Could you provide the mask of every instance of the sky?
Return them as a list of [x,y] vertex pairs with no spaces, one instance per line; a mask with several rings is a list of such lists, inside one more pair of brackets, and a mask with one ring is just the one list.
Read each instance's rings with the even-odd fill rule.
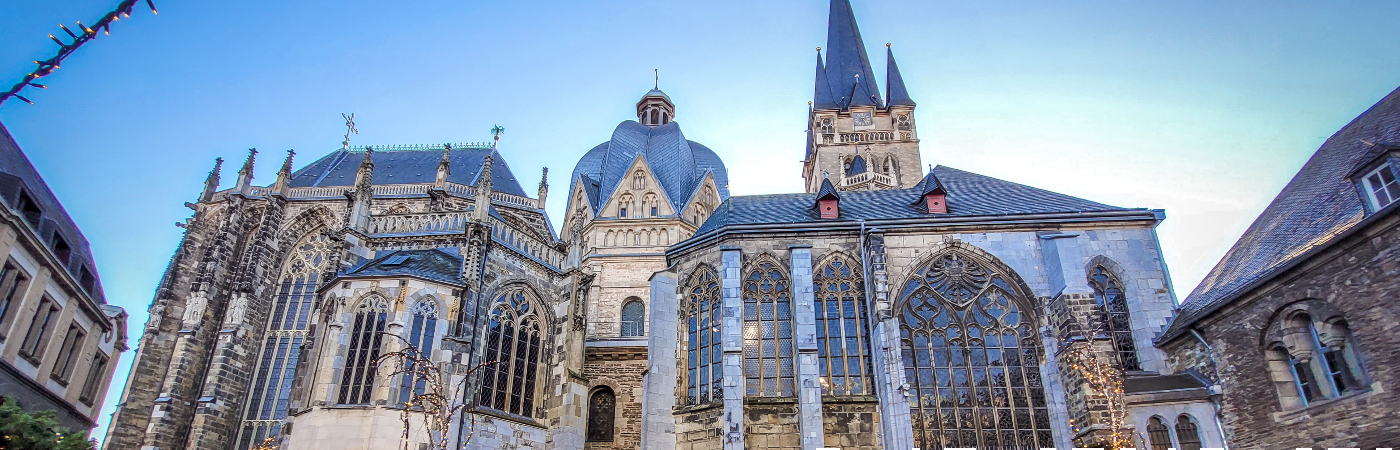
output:
[[[533,192],[542,166],[551,168],[549,213],[559,224],[572,165],[587,150],[606,140],[619,121],[635,118],[635,102],[651,87],[655,68],[687,138],[712,148],[726,161],[733,195],[799,192],[807,105],[813,93],[814,47],[824,45],[828,3],[822,0],[624,2],[620,1],[402,2],[339,0],[208,2],[156,0],[159,16],[142,9],[81,49],[43,82],[51,88],[24,92],[36,105],[10,100],[0,106],[0,117],[90,241],[107,300],[129,311],[131,331],[140,331],[156,285],[183,232],[173,224],[187,218],[215,157],[226,158],[225,189],[250,148],[260,149],[254,184],[270,185],[287,149],[296,149],[298,168],[339,147],[345,129],[340,114],[354,112],[359,131],[352,144],[424,144],[489,140],[493,124],[506,128],[499,148],[527,192]],[[1400,84],[1400,45],[1392,30],[1400,1],[1000,1],[854,0],[854,8],[878,78],[884,79],[883,43],[891,42],[916,109],[923,160],[1119,206],[1162,208],[1168,217],[1157,229],[1178,297],[1183,299],[1325,139]],[[0,85],[8,87],[57,49],[47,35],[78,19],[91,24],[117,0],[8,0],[0,11]],[[100,439],[123,386],[134,350],[122,356],[95,435]]]

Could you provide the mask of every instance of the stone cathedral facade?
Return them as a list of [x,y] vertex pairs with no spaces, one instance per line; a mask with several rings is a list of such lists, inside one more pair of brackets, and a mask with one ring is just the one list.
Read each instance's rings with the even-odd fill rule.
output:
[[[723,154],[684,137],[672,98],[655,88],[637,102],[637,120],[621,121],[605,142],[587,151],[572,171],[558,233],[544,209],[549,187],[542,180],[531,197],[505,161],[508,150],[485,144],[342,147],[297,170],[289,153],[273,184],[254,185],[252,151],[231,188],[221,189],[219,164],[209,176],[153,302],[135,363],[107,441],[107,448],[243,450],[266,444],[288,449],[421,448],[433,440],[464,448],[635,449],[752,449],[1068,448],[1150,429],[1158,417],[1187,417],[1176,433],[1191,432],[1207,447],[1222,444],[1208,387],[1194,371],[1174,372],[1152,341],[1170,322],[1176,302],[1154,228],[1165,218],[1161,210],[1115,207],[947,167],[923,168],[915,107],[888,46],[883,96],[848,0],[832,0],[825,49],[819,49],[803,166],[805,193],[731,197]],[[464,408],[439,429],[426,430],[422,405],[410,400],[432,387],[375,363],[384,355],[411,348],[431,359]],[[1088,352],[1118,383],[1105,387],[1074,358]]]

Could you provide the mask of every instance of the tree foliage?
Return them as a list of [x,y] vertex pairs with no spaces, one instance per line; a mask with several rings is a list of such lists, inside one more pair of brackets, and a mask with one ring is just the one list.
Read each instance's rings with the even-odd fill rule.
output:
[[12,398],[0,398],[0,450],[91,450],[95,448],[95,443],[87,439],[88,431],[71,431],[59,425],[56,412],[52,410],[46,410],[30,412],[25,410]]

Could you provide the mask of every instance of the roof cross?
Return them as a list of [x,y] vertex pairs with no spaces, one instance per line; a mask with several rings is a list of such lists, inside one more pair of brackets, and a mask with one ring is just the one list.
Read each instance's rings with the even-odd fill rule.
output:
[[658,89],[659,91],[659,69],[654,69],[654,89]]
[[357,135],[359,132],[355,126],[354,119],[355,114],[350,112],[349,116],[342,112],[342,116],[346,121],[347,131],[344,136],[343,145],[343,149],[348,149],[349,143],[349,138],[352,133]]

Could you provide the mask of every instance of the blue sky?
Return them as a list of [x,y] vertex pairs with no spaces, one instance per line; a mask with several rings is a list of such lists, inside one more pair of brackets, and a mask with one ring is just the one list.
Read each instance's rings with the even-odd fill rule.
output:
[[[355,112],[361,134],[351,138],[357,145],[486,141],[492,124],[506,127],[500,150],[530,193],[542,166],[551,167],[551,216],[560,218],[572,163],[633,113],[656,68],[687,136],[712,148],[727,162],[734,195],[799,191],[806,107],[811,94],[815,47],[825,43],[826,0],[620,2],[464,2],[277,1],[203,2],[158,0],[159,16],[141,10],[80,50],[45,82],[51,89],[26,91],[36,106],[8,100],[0,109],[3,121],[91,241],[108,300],[131,313],[131,330],[139,331],[159,278],[182,233],[173,224],[187,217],[215,156],[226,157],[225,188],[251,146],[261,150],[255,183],[270,184],[286,149],[297,149],[299,167],[338,147],[344,130],[340,112]],[[1393,38],[1400,2],[1211,1],[947,2],[901,0],[855,0],[855,11],[879,78],[883,79],[883,43],[891,41],[910,92],[916,102],[924,160],[1120,206],[1165,208],[1168,218],[1158,230],[1179,297],[1183,299],[1324,139],[1400,84],[1400,41]],[[78,19],[88,23],[118,3],[114,0],[10,0],[0,11],[0,83],[7,87],[56,49],[46,35]],[[118,399],[132,356],[123,356],[98,432]]]

